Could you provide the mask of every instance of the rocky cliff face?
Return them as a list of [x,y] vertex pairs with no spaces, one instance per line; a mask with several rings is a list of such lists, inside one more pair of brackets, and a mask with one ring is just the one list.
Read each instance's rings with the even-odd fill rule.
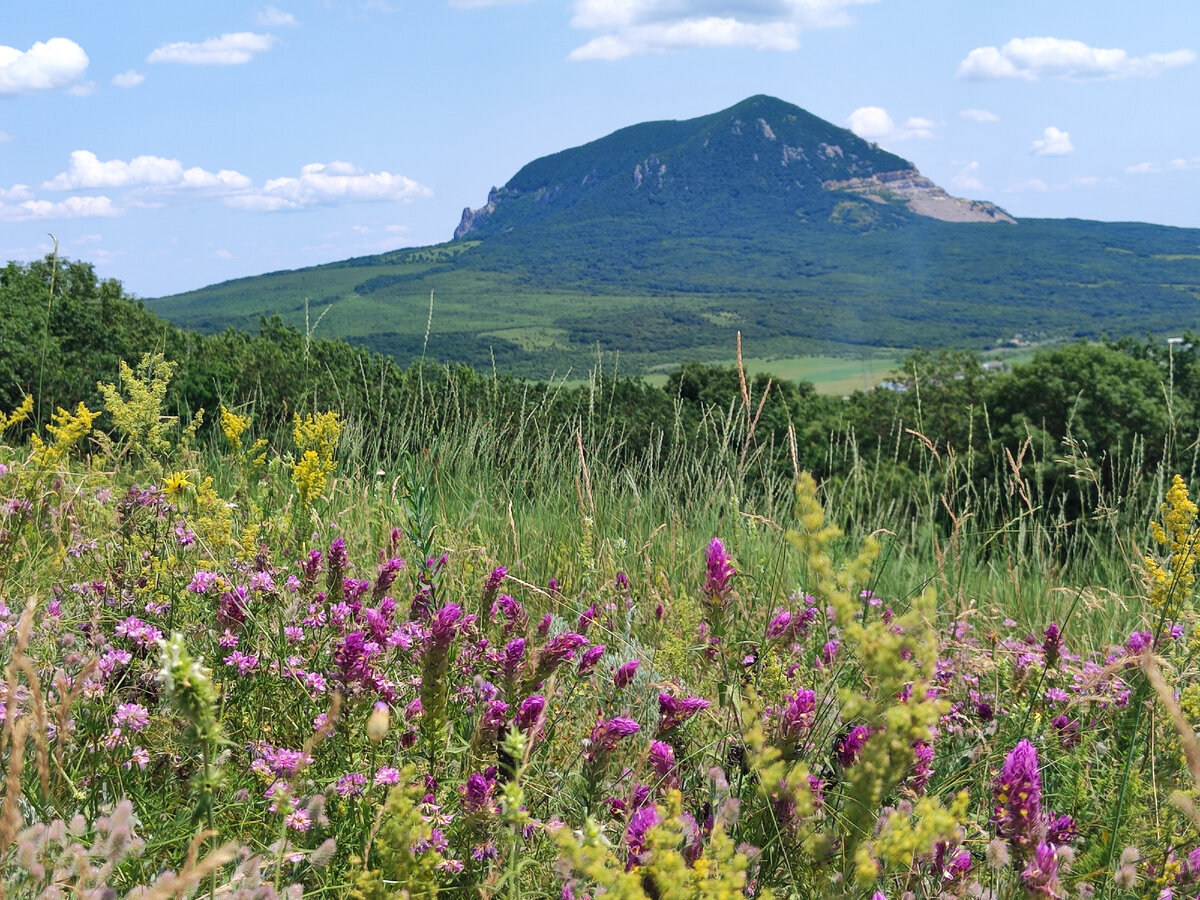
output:
[[914,168],[890,172],[878,173],[868,178],[858,178],[841,181],[827,181],[822,185],[828,190],[839,191],[858,195],[879,203],[902,201],[914,213],[947,222],[991,222],[1016,224],[1016,220],[996,205],[985,201],[974,201],[953,197],[931,180],[923,176]]

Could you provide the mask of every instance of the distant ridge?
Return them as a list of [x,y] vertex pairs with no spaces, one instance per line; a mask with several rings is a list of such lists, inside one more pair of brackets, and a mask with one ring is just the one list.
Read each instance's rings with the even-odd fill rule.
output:
[[747,226],[793,229],[819,222],[859,228],[898,226],[912,214],[957,222],[1016,222],[995,204],[956,199],[919,173],[914,164],[794,105],[759,94],[718,113],[684,121],[648,122],[624,128],[588,144],[546,156],[527,164],[502,187],[492,189],[484,206],[465,210],[453,238],[478,238],[539,223],[593,222],[640,216],[671,232],[703,235],[742,230]]
[[[239,280],[148,302],[171,321],[205,331],[259,328],[260,317],[279,315],[287,325],[370,347],[405,364],[418,357],[537,377],[590,370],[602,353],[628,373],[662,369],[688,360],[729,361],[739,331],[752,355],[785,359],[817,353],[870,354],[877,348],[1030,346],[1052,341],[1200,329],[1200,230],[1131,223],[1014,218],[992,203],[957,199],[920,174],[914,164],[791,104],[761,94],[708,117],[638,124],[526,164],[479,209],[466,209],[451,241]],[[425,341],[431,290],[436,296],[431,332]]]

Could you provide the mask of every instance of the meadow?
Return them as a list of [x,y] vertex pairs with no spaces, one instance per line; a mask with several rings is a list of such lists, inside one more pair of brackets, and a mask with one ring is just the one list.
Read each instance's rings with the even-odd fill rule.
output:
[[[96,389],[101,402],[72,404],[40,422],[32,395],[4,411],[0,444],[0,660],[4,667],[0,835],[5,897],[840,897],[1171,897],[1195,894],[1200,878],[1198,620],[1194,591],[1197,508],[1171,466],[1188,456],[1188,435],[1156,462],[1135,440],[1108,459],[1078,439],[1019,445],[983,474],[971,450],[910,433],[917,455],[866,454],[851,430],[827,438],[821,483],[806,472],[799,421],[767,440],[764,383],[736,371],[734,400],[676,420],[676,435],[638,441],[589,417],[501,413],[503,404],[460,403],[428,371],[385,425],[319,407],[283,412],[250,404],[176,417],[166,405],[179,371],[152,353]],[[1066,468],[1077,505],[1051,495],[1046,473]],[[584,392],[583,410],[615,402],[598,378]]]

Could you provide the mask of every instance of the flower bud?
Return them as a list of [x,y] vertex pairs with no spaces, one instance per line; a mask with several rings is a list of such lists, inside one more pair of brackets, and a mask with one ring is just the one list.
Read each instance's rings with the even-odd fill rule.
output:
[[374,744],[378,744],[385,738],[389,725],[389,712],[386,704],[381,701],[375,704],[367,723],[367,737]]

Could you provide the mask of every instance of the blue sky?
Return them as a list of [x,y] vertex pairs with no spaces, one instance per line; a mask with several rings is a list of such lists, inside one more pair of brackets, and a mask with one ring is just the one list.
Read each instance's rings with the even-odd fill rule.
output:
[[28,260],[48,252],[52,232],[65,256],[85,259],[141,296],[157,296],[235,277],[447,240],[466,206],[478,206],[526,162],[643,120],[699,117],[755,94],[771,94],[857,132],[908,159],[953,194],[995,201],[1015,215],[1130,220],[1200,228],[1200,5],[1193,0],[1155,2],[904,0],[281,0],[273,5],[210,0],[205,3],[120,2],[9,3],[0,26],[0,259]]

